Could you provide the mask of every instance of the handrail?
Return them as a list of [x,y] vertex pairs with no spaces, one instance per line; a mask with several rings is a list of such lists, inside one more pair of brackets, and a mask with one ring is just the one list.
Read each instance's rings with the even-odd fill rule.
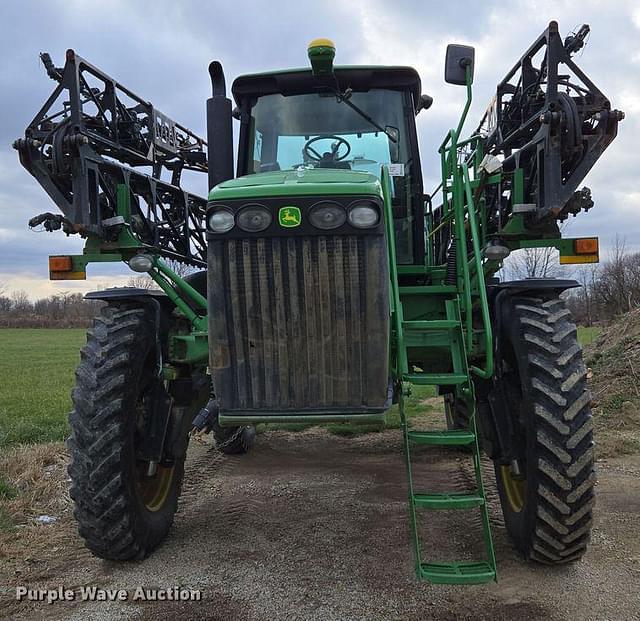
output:
[[[493,337],[484,277],[484,271],[482,265],[482,256],[479,241],[479,233],[477,219],[471,186],[468,165],[464,162],[461,166],[462,170],[464,183],[474,259],[476,267],[476,276],[478,280],[478,290],[480,301],[480,308],[482,317],[485,339],[486,368],[484,369],[471,365],[470,370],[479,376],[485,379],[490,379],[493,374]],[[470,286],[470,282],[465,284]],[[466,254],[464,259],[466,263]],[[469,315],[471,315],[470,308]]]
[[[455,221],[454,225],[455,231],[456,255],[458,278],[458,290],[461,291],[465,298],[465,321],[466,325],[465,330],[467,350],[472,349],[473,343],[473,318],[471,310],[472,306],[472,294],[470,273],[467,258],[467,242],[466,237],[464,211],[465,205],[463,193],[463,180],[459,174],[454,175],[453,198],[454,215]],[[460,283],[460,271],[462,271],[462,283]]]
[[403,319],[402,307],[400,299],[397,270],[397,261],[396,256],[394,223],[391,202],[391,191],[389,170],[387,166],[383,166],[381,176],[384,206],[384,217],[389,259],[389,272],[391,288],[391,296],[394,326],[396,333],[397,356],[396,379],[401,379],[404,374],[408,373],[408,365],[404,343],[404,337],[402,325]]
[[[485,368],[470,365],[470,370],[479,377],[490,379],[493,373],[493,340],[491,322],[484,279],[478,222],[469,171],[469,161],[478,161],[479,135],[475,134],[459,142],[459,138],[472,101],[471,75],[470,67],[467,67],[466,78],[467,100],[457,127],[448,131],[439,149],[442,167],[443,223],[453,215],[454,224],[459,292],[464,296],[465,341],[468,350],[473,349],[473,295],[470,268],[475,267],[478,291],[485,343]],[[461,148],[473,143],[476,142],[469,157],[459,161],[458,154]],[[468,256],[466,223],[468,215],[469,234],[471,238],[473,255],[470,262]],[[449,189],[452,194],[451,208],[446,214]],[[453,177],[451,185],[447,185],[448,177]]]

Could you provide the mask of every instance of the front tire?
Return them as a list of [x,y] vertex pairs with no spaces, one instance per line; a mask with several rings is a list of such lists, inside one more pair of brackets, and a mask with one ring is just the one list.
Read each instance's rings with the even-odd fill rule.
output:
[[113,560],[143,559],[163,540],[171,526],[176,509],[183,475],[185,455],[164,460],[155,465],[140,459],[136,454],[145,412],[145,398],[149,398],[150,384],[157,373],[155,329],[155,316],[150,308],[129,303],[119,302],[106,305],[87,334],[87,342],[81,353],[81,361],[76,372],[76,385],[72,395],[74,408],[70,415],[71,435],[68,444],[71,459],[68,471],[71,479],[70,493],[75,503],[75,516],[80,534],[91,551],[101,558]]
[[576,333],[576,328],[563,301],[552,294],[548,296],[525,295],[512,298],[503,312],[502,352],[501,369],[507,411],[512,417],[516,459],[510,464],[495,464],[496,476],[506,527],[515,545],[526,558],[547,564],[562,564],[580,559],[587,549],[592,523],[595,478],[590,397],[586,384],[586,371]]

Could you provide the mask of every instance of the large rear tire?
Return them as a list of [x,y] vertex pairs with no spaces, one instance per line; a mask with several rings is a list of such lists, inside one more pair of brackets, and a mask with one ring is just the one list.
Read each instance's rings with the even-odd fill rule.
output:
[[580,559],[587,549],[592,523],[595,478],[590,397],[586,384],[586,371],[576,333],[576,328],[563,301],[553,294],[545,296],[524,295],[510,299],[508,308],[503,310],[502,355],[500,359],[507,410],[512,416],[517,459],[509,465],[495,464],[498,488],[507,530],[516,546],[526,558],[548,564],[562,564]]
[[89,331],[76,374],[76,384],[73,394],[73,410],[70,415],[71,435],[68,443],[71,459],[68,471],[71,479],[70,493],[75,503],[74,513],[80,533],[89,549],[103,559],[123,560],[144,558],[164,539],[172,524],[182,483],[185,455],[164,460],[156,466],[138,458],[137,453],[143,419],[148,409],[150,384],[157,375],[155,320],[153,309],[129,303],[117,302],[105,306]]

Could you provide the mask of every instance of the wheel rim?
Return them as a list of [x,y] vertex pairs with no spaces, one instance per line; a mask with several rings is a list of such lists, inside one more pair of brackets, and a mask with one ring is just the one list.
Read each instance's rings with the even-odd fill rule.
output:
[[160,510],[163,506],[169,494],[173,480],[174,472],[174,466],[158,466],[156,472],[153,476],[148,477],[141,473],[138,483],[139,492],[143,503],[148,510],[154,512]]
[[515,478],[512,473],[510,466],[506,465],[501,465],[501,476],[506,497],[512,511],[519,513],[524,508],[526,493],[526,479],[522,478]]

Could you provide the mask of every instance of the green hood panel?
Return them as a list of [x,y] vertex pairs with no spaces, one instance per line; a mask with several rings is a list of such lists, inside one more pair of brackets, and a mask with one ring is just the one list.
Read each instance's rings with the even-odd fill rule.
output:
[[209,194],[209,201],[220,201],[247,198],[258,199],[264,197],[286,196],[335,195],[371,195],[382,197],[381,185],[378,178],[370,173],[337,169],[306,169],[301,173],[297,171],[277,171],[254,174],[223,182],[212,189]]

